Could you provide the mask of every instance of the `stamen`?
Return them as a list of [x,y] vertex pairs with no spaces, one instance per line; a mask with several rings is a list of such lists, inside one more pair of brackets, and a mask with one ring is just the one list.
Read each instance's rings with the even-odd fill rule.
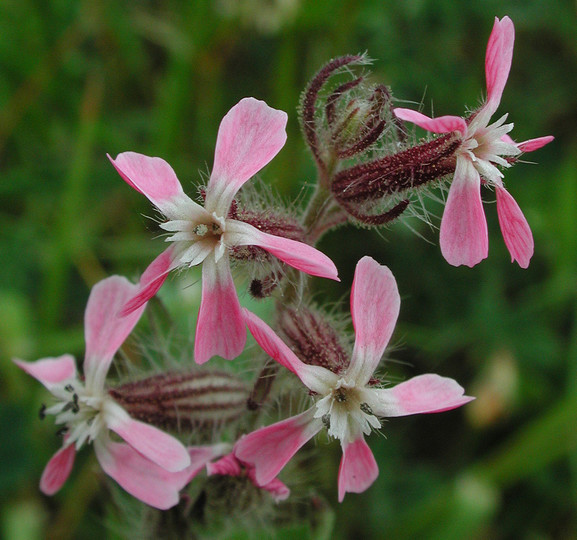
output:
[[67,384],[64,388],[67,392],[71,393],[74,392],[74,388],[72,384]]
[[321,420],[326,429],[330,429],[330,415],[328,414],[326,414],[322,416]]
[[39,412],[39,416],[40,420],[44,420],[46,416],[46,408],[47,408],[45,404],[42,404],[40,409]]
[[78,394],[75,393],[73,396],[72,407],[72,411],[75,415],[76,414],[78,413],[80,409],[78,401]]
[[66,412],[72,410],[75,406],[73,401],[69,402],[67,402],[62,409],[61,412]]
[[368,403],[361,403],[360,406],[361,411],[365,413],[366,414],[373,415],[373,412],[371,408]]
[[334,391],[334,395],[337,402],[343,402],[347,400],[347,398],[346,394],[343,390],[339,389],[337,389]]
[[65,426],[61,428],[56,432],[56,436],[62,436],[68,432],[68,427]]

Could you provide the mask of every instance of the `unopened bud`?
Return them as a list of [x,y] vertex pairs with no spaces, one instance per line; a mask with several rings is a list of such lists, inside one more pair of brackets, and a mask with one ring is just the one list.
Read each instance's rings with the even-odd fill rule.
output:
[[158,374],[138,381],[126,383],[109,390],[110,395],[135,419],[163,428],[181,430],[216,427],[235,420],[241,416],[246,409],[247,389],[243,382],[233,375],[222,372],[207,372],[193,371],[191,372],[171,372]]
[[391,95],[389,89],[381,85],[364,92],[367,94],[371,92],[369,96],[352,97],[347,103],[344,97],[339,101],[345,101],[340,111],[335,105],[339,102],[333,98],[331,114],[335,118],[330,128],[331,132],[330,137],[334,152],[338,159],[347,159],[364,152],[372,146],[383,133],[387,124],[392,117],[391,110]]
[[[261,211],[244,208],[243,209],[236,202],[232,210],[231,218],[247,223],[265,233],[302,242],[305,240],[305,231],[297,219],[292,217],[281,211],[275,213],[269,209]],[[229,251],[230,255],[237,260],[254,261],[261,262],[267,260],[269,256],[268,252],[261,248],[256,246],[232,246]]]
[[[361,82],[362,78],[354,79],[339,86],[327,99],[324,108],[325,119],[321,122],[318,121],[319,111],[323,109],[319,106],[319,94],[331,77],[342,72],[344,67],[348,68],[352,66],[365,65],[369,63],[369,59],[363,55],[348,55],[333,59],[320,69],[307,86],[303,94],[300,106],[300,116],[301,124],[306,141],[320,170],[326,172],[329,159],[328,153],[333,153],[327,145],[339,123],[343,123],[339,119],[339,108],[337,104],[341,97],[349,92]],[[325,125],[329,127],[329,141],[326,136]]]
[[279,318],[279,327],[286,338],[286,342],[300,359],[306,364],[324,367],[337,374],[344,372],[349,365],[349,357],[341,342],[338,332],[323,314],[311,310],[301,305],[298,309],[288,307],[283,310]]

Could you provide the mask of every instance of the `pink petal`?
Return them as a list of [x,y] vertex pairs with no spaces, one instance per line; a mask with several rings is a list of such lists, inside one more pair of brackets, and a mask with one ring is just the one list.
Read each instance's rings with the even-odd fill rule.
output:
[[263,486],[271,482],[288,462],[304,444],[320,431],[323,425],[321,420],[313,418],[314,411],[310,409],[301,414],[260,429],[242,437],[235,445],[233,452],[240,461],[255,467],[255,478],[258,485]]
[[178,265],[177,261],[173,260],[174,247],[170,247],[163,252],[157,257],[153,261],[146,269],[141,276],[138,286],[130,300],[125,303],[120,312],[120,316],[126,317],[146,304],[159,290],[168,276],[168,273]]
[[328,278],[339,281],[337,269],[331,259],[313,247],[301,242],[265,233],[247,223],[234,220],[227,220],[227,245],[253,245],[263,248],[287,264],[310,275]]
[[213,171],[207,188],[206,207],[209,212],[215,212],[219,215],[226,216],[229,207],[235,195],[245,182],[271,161],[283,146],[286,140],[286,130],[287,116],[285,112],[270,108],[265,102],[250,98],[244,98],[227,113],[220,124],[217,139]]
[[486,54],[485,67],[487,87],[487,106],[490,111],[489,117],[496,111],[501,100],[502,94],[507,81],[511,66],[512,60],[515,33],[513,23],[509,17],[505,17],[501,20],[495,18],[494,26],[488,42]]
[[464,265],[472,267],[488,256],[488,239],[487,226],[481,200],[480,189],[480,177],[473,165],[467,158],[458,157],[456,169],[441,223],[440,234],[440,244],[442,253],[447,262],[455,266]]
[[175,204],[180,200],[191,201],[183,192],[182,187],[171,166],[161,158],[147,156],[132,152],[126,152],[118,155],[115,161],[108,155],[109,159],[120,175],[129,185],[144,195],[166,216],[170,218],[175,217]]
[[68,379],[72,379],[76,377],[76,366],[74,358],[70,355],[66,354],[59,357],[42,359],[34,362],[27,362],[17,359],[13,359],[14,363],[29,375],[33,377],[43,384],[48,390]]
[[223,475],[237,477],[243,473],[243,468],[241,464],[234,455],[235,454],[231,453],[212,463],[208,463],[206,467],[208,475]]
[[[282,482],[278,478],[274,478],[271,482],[259,487],[269,492],[272,496],[276,503],[287,499],[290,495],[290,489]],[[248,477],[254,484],[258,486],[254,470],[252,468],[248,470]]]
[[224,443],[212,445],[188,447],[188,451],[191,464],[187,469],[191,475],[191,480],[202,468],[211,466],[210,461],[222,455],[226,452],[230,450],[230,445]]
[[521,268],[527,268],[534,251],[534,246],[533,237],[529,226],[521,210],[516,202],[506,189],[496,185],[498,218],[505,243],[511,255],[512,262],[516,260]]
[[350,365],[346,374],[347,379],[357,380],[357,385],[363,386],[369,381],[380,360],[393,332],[400,309],[400,297],[395,279],[390,270],[385,266],[381,266],[371,257],[365,256],[357,264],[351,294],[351,313],[356,336],[355,345]]
[[545,136],[543,137],[535,138],[518,143],[517,146],[522,152],[531,152],[539,149],[548,144],[554,140],[554,136]]
[[243,309],[244,320],[254,338],[264,351],[276,361],[297,375],[302,382],[312,391],[321,394],[326,393],[332,385],[336,384],[337,380],[337,376],[329,370],[319,366],[314,366],[303,363],[292,351],[274,332],[267,324],[255,315],[246,309]]
[[360,493],[363,492],[370,487],[377,477],[379,472],[378,467],[373,454],[362,436],[351,443],[343,443],[343,454],[339,468],[338,481],[338,501],[342,502],[346,492]]
[[434,374],[425,374],[410,379],[389,389],[375,389],[373,390],[380,404],[371,404],[374,414],[385,417],[394,417],[425,413],[435,413],[447,411],[462,406],[475,398],[464,395],[464,390],[455,380]]
[[262,486],[257,483],[255,471],[254,467],[250,466],[244,466],[232,453],[225,456],[216,462],[207,464],[207,471],[208,475],[226,475],[236,477],[246,474],[250,481],[256,486],[269,492],[273,497],[276,502],[287,499],[290,494],[290,490],[286,485],[276,478],[267,484]]
[[203,263],[202,274],[203,279],[201,304],[199,312],[195,340],[195,361],[199,364],[203,364],[216,354],[230,360],[235,358],[243,351],[246,340],[246,331],[236,291],[230,270],[227,255],[223,256],[218,263],[214,263],[214,258],[211,254]]
[[191,462],[189,454],[185,448],[177,439],[155,427],[133,419],[127,415],[123,417],[115,417],[109,421],[108,427],[119,435],[132,447],[146,458],[169,472],[175,472],[180,471],[190,466]]
[[47,495],[53,495],[59,490],[67,479],[73,467],[76,452],[74,443],[60,448],[49,461],[44,470],[40,482],[40,490]]
[[136,498],[153,507],[164,510],[176,505],[179,501],[179,491],[191,480],[192,472],[187,468],[179,472],[170,472],[148,460],[128,445],[119,443],[110,442],[103,444],[96,441],[94,446],[98,460],[103,470],[111,477],[124,489]]
[[402,108],[395,108],[393,112],[399,119],[413,123],[426,130],[435,133],[447,133],[456,131],[464,135],[467,131],[467,125],[464,119],[456,116],[443,116],[433,119],[419,112],[410,109]]
[[112,358],[137,323],[144,309],[144,305],[122,318],[117,316],[128,300],[136,294],[138,286],[131,283],[125,278],[120,276],[112,276],[99,282],[92,288],[85,312],[84,324],[85,328],[86,351],[84,369],[87,380],[92,380],[98,371],[99,384],[103,382]]

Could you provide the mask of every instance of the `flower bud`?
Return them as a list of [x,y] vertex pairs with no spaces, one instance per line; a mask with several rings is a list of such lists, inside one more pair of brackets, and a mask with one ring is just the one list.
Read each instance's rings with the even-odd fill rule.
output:
[[[245,222],[265,233],[301,242],[305,241],[305,231],[297,219],[289,215],[277,206],[274,210],[270,208],[262,209],[254,209],[240,206],[237,202],[233,202],[229,216],[229,218]],[[268,252],[261,248],[256,246],[234,246],[230,248],[230,255],[235,259],[239,260],[263,262],[269,261],[271,257]]]
[[237,419],[246,411],[247,389],[242,381],[233,375],[224,372],[210,371],[193,371],[191,372],[172,372],[162,373],[137,381],[126,383],[109,390],[110,395],[134,418],[165,429],[191,430],[195,429],[217,427]]
[[[291,215],[290,209],[283,208],[282,203],[274,199],[269,193],[268,200],[264,201],[258,199],[258,194],[252,193],[247,197],[233,201],[229,214],[229,218],[244,222],[267,234],[300,242],[307,243],[305,230],[295,215]],[[248,292],[255,298],[262,299],[271,296],[281,283],[285,275],[285,268],[283,263],[276,257],[263,248],[252,245],[244,246],[229,246],[229,253],[231,258],[238,261],[249,263],[248,270],[251,280]]]
[[349,356],[342,344],[338,332],[325,316],[304,306],[298,308],[286,307],[281,312],[278,325],[282,334],[284,334],[285,341],[302,361],[307,364],[321,366],[333,372],[339,374],[347,369],[349,361]]
[[310,82],[304,92],[300,104],[300,119],[306,142],[311,150],[323,178],[328,182],[326,174],[334,165],[334,161],[351,157],[365,150],[379,138],[385,127],[386,120],[384,112],[384,105],[389,105],[382,99],[384,87],[378,87],[367,92],[363,85],[364,77],[354,78],[339,85],[324,101],[323,108],[320,93],[330,79],[353,66],[365,65],[371,62],[365,55],[348,55],[333,59],[320,69]]
[[[336,109],[335,104],[345,99],[340,99],[343,94],[339,88],[329,97],[325,109],[330,129],[330,142],[338,159],[346,159],[362,153],[372,146],[383,133],[387,124],[391,117],[390,111],[391,93],[386,87],[381,85],[374,88],[371,95],[367,98],[363,97],[353,97],[342,106],[340,110]],[[326,109],[331,105],[331,113]]]

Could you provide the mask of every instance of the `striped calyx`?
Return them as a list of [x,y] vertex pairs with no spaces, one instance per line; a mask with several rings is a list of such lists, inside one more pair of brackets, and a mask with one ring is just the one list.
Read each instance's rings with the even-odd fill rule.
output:
[[110,396],[134,418],[164,428],[184,430],[217,427],[238,419],[246,411],[247,389],[244,383],[233,375],[219,371],[192,371],[188,372],[170,372],[162,373],[136,381],[123,384],[110,390]]

